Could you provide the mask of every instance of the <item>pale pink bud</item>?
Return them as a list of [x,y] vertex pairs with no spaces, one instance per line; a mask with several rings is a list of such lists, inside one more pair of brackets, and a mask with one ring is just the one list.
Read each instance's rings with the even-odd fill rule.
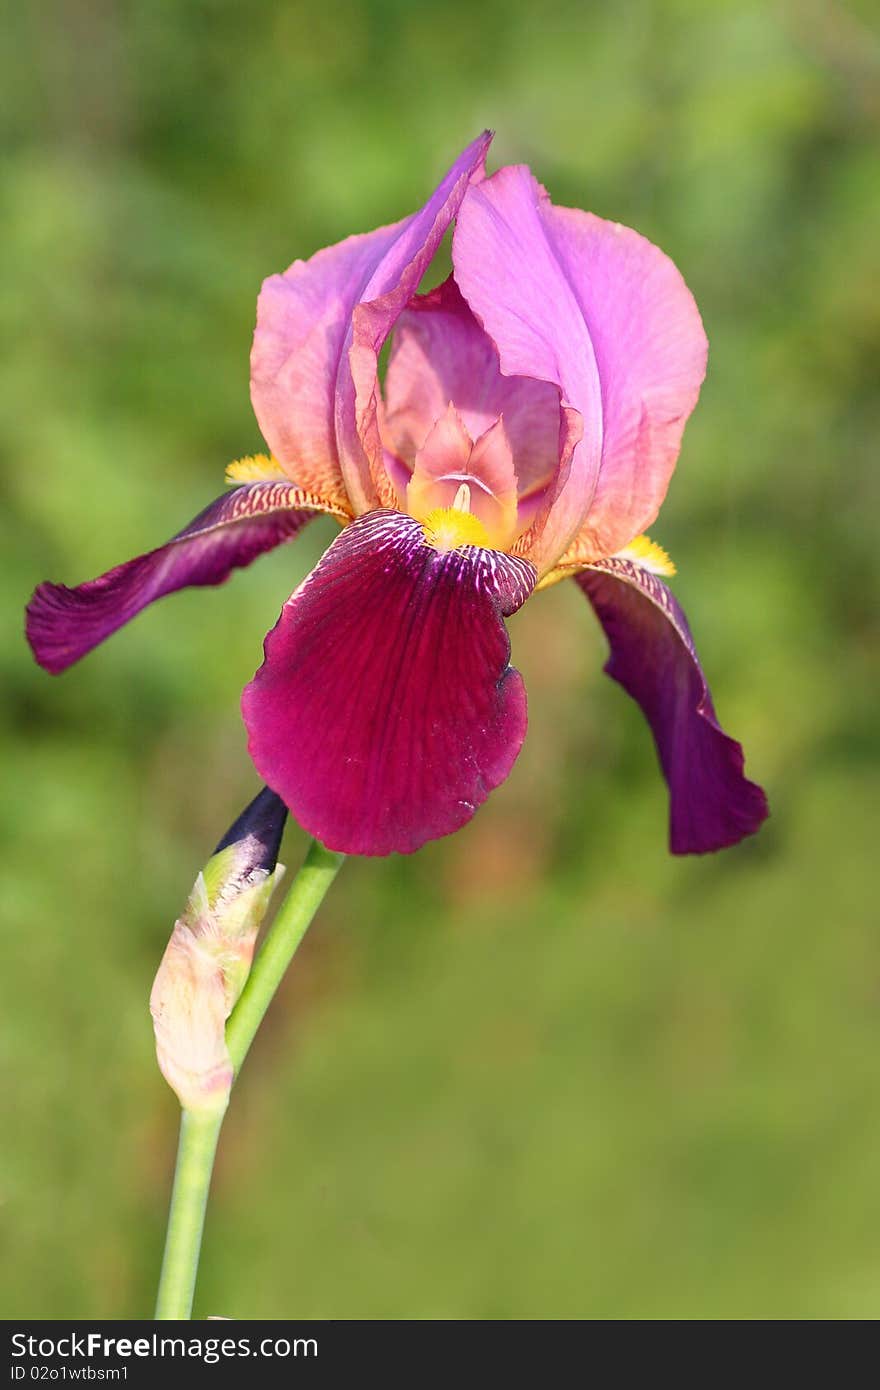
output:
[[265,788],[234,824],[196,880],[182,917],[176,922],[153,985],[150,1001],[159,1067],[186,1110],[223,1109],[227,1103],[234,1071],[225,1041],[225,1025],[249,974],[258,932],[273,890],[285,870],[276,861],[287,812],[279,797]]

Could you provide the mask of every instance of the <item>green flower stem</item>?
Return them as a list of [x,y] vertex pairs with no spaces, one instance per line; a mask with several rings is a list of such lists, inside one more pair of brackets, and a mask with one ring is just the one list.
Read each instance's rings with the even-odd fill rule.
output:
[[190,1319],[210,1182],[218,1140],[226,1107],[216,1111],[182,1110],[177,1157],[155,1316],[157,1320]]
[[229,1053],[237,1076],[255,1035],[277,989],[305,933],[346,857],[328,850],[317,841],[313,841],[301,868],[275,918],[227,1025],[226,1037]]
[[[178,1151],[155,1316],[157,1320],[190,1319],[207,1202],[217,1145],[226,1107],[204,1111],[183,1110]],[[313,840],[303,864],[271,926],[242,993],[227,1023],[226,1039],[236,1078],[254,1037],[295,952],[345,858],[328,850]]]

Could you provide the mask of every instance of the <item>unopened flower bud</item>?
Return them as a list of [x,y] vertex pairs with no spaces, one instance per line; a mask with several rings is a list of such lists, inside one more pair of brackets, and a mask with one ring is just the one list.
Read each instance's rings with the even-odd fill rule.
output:
[[159,1067],[185,1109],[225,1109],[234,1074],[225,1039],[225,1025],[249,975],[259,929],[272,893],[285,870],[276,861],[288,808],[268,787],[260,793],[228,831],[197,878],[183,914],[175,925],[152,988],[150,1001]]

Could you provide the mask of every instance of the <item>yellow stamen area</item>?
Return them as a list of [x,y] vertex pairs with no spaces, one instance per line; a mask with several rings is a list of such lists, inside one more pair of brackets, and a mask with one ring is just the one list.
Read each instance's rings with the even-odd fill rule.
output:
[[437,550],[441,552],[451,551],[466,545],[475,545],[490,549],[488,532],[482,522],[470,511],[454,506],[450,508],[436,508],[427,513],[421,524],[426,541]]
[[578,566],[573,566],[565,567],[559,566],[550,571],[541,578],[539,580],[535,587],[535,592],[542,591],[560,582],[564,579],[571,578],[578,572]]
[[[654,574],[672,577],[676,572],[676,567],[667,552],[643,533],[636,537],[626,546],[607,558],[627,560]],[[561,558],[557,565],[541,578],[536,586],[536,591],[545,589],[588,568],[599,559],[592,548],[589,553],[579,553],[577,540]]]
[[226,482],[235,484],[268,481],[289,480],[288,476],[275,458],[262,454],[244,457],[228,465],[225,471]]
[[614,558],[618,558],[630,560],[652,573],[665,576],[673,576],[676,572],[676,567],[667,552],[658,544],[653,542],[647,535],[643,534],[636,537],[626,546],[615,554]]

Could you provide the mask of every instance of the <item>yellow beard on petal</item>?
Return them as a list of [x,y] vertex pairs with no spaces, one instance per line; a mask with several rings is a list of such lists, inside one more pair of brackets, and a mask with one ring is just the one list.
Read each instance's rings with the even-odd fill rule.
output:
[[[666,551],[643,533],[636,537],[627,545],[607,558],[627,560],[652,573],[668,577],[676,574],[676,566]],[[536,587],[536,591],[546,589],[566,578],[572,577],[598,561],[598,557],[593,554],[588,558],[579,555],[576,541],[550,571],[542,577]]]
[[676,572],[676,566],[666,551],[658,544],[652,541],[645,533],[636,537],[626,546],[615,554],[614,558],[630,560],[652,573],[665,576],[673,576]]
[[244,457],[228,465],[225,471],[226,481],[235,484],[266,481],[289,480],[287,475],[275,458],[260,454]]
[[465,545],[472,545],[489,548],[489,535],[484,525],[473,513],[453,508],[436,508],[428,512],[421,523],[426,542],[441,552],[451,551]]

